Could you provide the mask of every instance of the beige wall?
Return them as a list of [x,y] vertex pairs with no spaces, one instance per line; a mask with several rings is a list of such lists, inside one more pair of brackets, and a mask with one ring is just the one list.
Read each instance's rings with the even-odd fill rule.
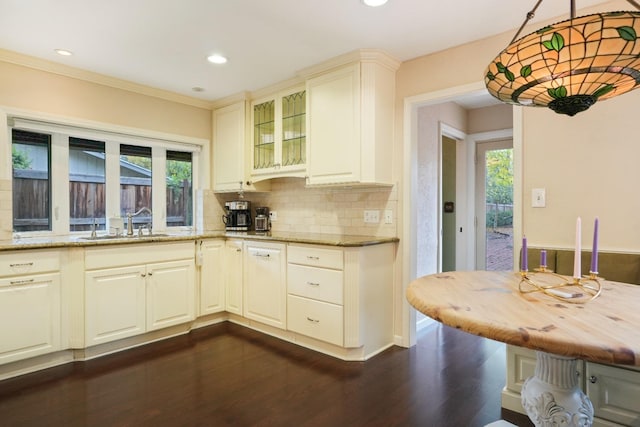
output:
[[[67,118],[76,121],[84,121],[174,135],[210,140],[211,136],[211,114],[210,109],[142,94],[118,88],[41,70],[0,60],[0,110],[21,111],[34,114],[48,116],[63,120]],[[6,115],[1,113],[0,120],[0,151],[2,160],[0,164],[0,239],[10,239],[12,230],[10,142],[6,122]],[[107,78],[106,82],[116,80]]]
[[513,106],[506,104],[497,105],[483,108],[472,109],[468,111],[467,118],[468,123],[467,128],[467,133],[472,134],[512,128],[513,124]]

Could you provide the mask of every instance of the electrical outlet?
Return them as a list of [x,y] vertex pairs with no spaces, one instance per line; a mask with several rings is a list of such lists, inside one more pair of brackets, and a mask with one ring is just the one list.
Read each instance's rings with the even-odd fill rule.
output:
[[392,210],[385,210],[384,213],[384,223],[387,224],[391,224],[393,223]]
[[364,222],[367,223],[379,223],[380,220],[379,215],[379,211],[377,210],[365,210],[364,213]]
[[273,221],[277,221],[277,211],[270,211],[269,214],[270,220]]

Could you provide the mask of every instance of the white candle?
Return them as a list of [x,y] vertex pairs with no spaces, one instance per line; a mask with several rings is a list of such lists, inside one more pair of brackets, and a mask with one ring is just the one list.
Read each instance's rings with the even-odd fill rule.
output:
[[582,218],[578,217],[576,223],[575,249],[574,260],[574,272],[573,277],[577,279],[581,279],[581,219]]

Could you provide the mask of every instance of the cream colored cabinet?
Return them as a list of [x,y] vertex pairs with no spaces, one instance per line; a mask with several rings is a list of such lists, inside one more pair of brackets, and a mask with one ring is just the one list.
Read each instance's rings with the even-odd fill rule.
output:
[[299,87],[270,96],[252,101],[252,142],[251,147],[253,155],[251,176],[254,181],[264,179],[288,176],[305,177],[307,151],[306,140],[306,92],[304,87]]
[[195,274],[194,259],[188,259],[151,264],[147,266],[146,301],[146,322],[147,332],[191,321],[195,318]]
[[341,357],[352,360],[364,360],[393,345],[393,268],[395,243],[368,246],[336,248],[329,246],[290,244],[287,249],[288,273],[287,279],[288,297],[288,330],[347,349]]
[[225,262],[224,273],[224,283],[226,295],[226,311],[242,316],[243,314],[243,240],[228,240],[225,244],[225,249],[224,258]]
[[87,346],[103,343],[140,334],[146,332],[146,267],[142,265],[90,271],[85,274],[85,337]]
[[[594,426],[624,426],[631,425],[640,418],[640,369],[632,367],[605,365],[590,362],[578,361],[577,366],[581,387],[592,403],[594,408]],[[535,351],[515,346],[507,345],[507,382],[502,394],[502,407],[520,413],[524,413],[521,403],[521,397],[520,393],[525,380],[534,374],[536,359]]]
[[594,407],[594,426],[605,421],[626,425],[636,425],[640,419],[640,369],[619,367],[586,362],[585,380],[586,392]]
[[278,243],[246,241],[244,248],[243,264],[244,268],[244,317],[281,329],[286,329],[286,245]]
[[343,251],[339,249],[331,249],[290,245],[288,253],[287,278],[287,291],[288,329],[292,331],[340,346],[344,346],[343,287]]
[[[242,100],[221,108],[215,109],[212,114],[213,130],[213,169],[212,173],[214,191],[219,192],[254,191],[258,190],[251,181],[249,172],[250,168],[246,137],[247,120],[246,101]],[[269,189],[265,184],[261,184],[259,190],[264,191]]]
[[224,240],[203,240],[198,243],[197,259],[200,271],[200,298],[199,315],[204,315],[216,313],[225,310],[226,306],[225,277],[225,244]]
[[59,254],[54,251],[22,251],[0,255],[0,324],[4,325],[0,329],[0,364],[11,362],[56,351],[61,349],[61,288],[59,268]]
[[381,53],[368,52],[361,55],[361,59],[355,62],[327,72],[309,72],[313,75],[306,82],[308,108],[307,113],[308,152],[307,181],[308,185],[352,184],[392,185],[393,132],[395,85],[395,70],[400,66],[398,62]]
[[146,332],[188,322],[195,318],[195,270],[193,241],[188,243],[169,243],[161,245],[133,245],[93,248],[85,250],[85,345],[90,346],[136,335]]

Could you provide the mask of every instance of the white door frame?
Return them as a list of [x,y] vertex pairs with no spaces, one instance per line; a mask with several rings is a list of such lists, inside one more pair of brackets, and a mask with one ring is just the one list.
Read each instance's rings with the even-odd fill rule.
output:
[[[416,316],[415,311],[408,303],[405,296],[408,284],[416,278],[417,272],[416,254],[417,250],[417,237],[414,232],[417,227],[417,214],[416,210],[417,190],[417,166],[418,128],[417,111],[420,107],[452,101],[459,97],[476,93],[482,93],[486,91],[483,81],[413,96],[405,98],[403,102],[403,154],[402,197],[402,225],[400,229],[402,261],[401,290],[401,336],[396,338],[396,344],[407,347],[415,345],[416,339]],[[514,174],[514,241],[518,241],[521,237],[522,219],[522,132],[523,128],[522,107],[513,107]]]

